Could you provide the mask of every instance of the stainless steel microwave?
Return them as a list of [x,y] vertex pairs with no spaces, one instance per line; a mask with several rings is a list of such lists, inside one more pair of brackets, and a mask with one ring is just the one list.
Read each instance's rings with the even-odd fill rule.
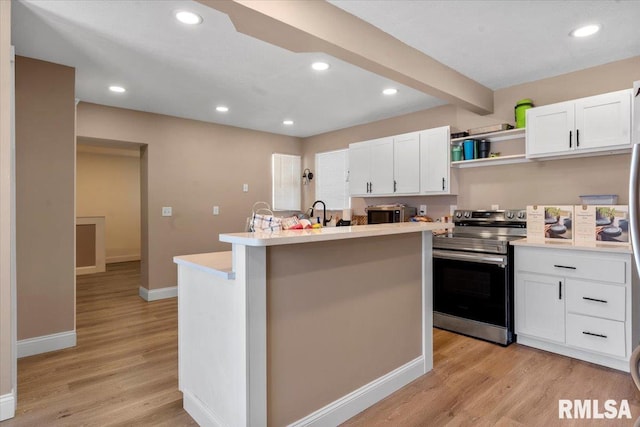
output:
[[367,214],[367,223],[370,224],[393,223],[405,222],[409,221],[411,217],[415,216],[417,211],[415,207],[399,206],[370,206],[366,208]]

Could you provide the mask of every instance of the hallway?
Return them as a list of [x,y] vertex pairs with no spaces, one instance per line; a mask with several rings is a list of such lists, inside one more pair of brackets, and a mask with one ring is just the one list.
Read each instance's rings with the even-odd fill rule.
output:
[[128,262],[107,265],[107,272],[77,277],[77,347],[19,359],[18,364],[18,405],[15,418],[1,423],[1,427],[24,426],[88,426],[147,425],[184,426],[196,424],[182,408],[182,397],[177,388],[177,298],[162,300],[148,303],[138,296],[140,281],[140,262]]

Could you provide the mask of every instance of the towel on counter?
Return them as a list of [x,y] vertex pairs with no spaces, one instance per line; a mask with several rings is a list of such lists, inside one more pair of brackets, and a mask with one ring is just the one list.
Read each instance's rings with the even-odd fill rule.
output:
[[251,224],[251,231],[275,231],[282,230],[282,218],[264,214],[254,213],[252,217]]

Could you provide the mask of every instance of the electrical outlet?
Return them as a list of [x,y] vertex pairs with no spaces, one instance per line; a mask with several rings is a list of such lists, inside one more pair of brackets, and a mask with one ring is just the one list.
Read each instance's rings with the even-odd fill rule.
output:
[[213,215],[219,215],[219,206],[213,206]]
[[455,213],[453,212],[458,209],[457,205],[450,205],[450,214],[451,216]]
[[499,210],[499,205],[497,204],[492,204],[491,206],[491,210]]
[[249,191],[249,187],[248,184],[243,184],[243,192],[247,192]]
[[421,204],[419,208],[419,215],[426,215],[427,211],[427,205],[425,204]]
[[162,207],[162,216],[165,217],[171,217],[172,215],[172,207]]

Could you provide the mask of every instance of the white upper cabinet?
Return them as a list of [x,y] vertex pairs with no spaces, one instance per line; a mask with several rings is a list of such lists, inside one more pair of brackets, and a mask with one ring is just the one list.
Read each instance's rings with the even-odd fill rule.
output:
[[425,195],[438,194],[454,194],[457,190],[451,182],[450,153],[450,129],[448,125],[419,132],[420,136],[420,193]]
[[451,171],[450,166],[450,128],[447,126],[357,143],[349,144],[350,190],[351,196],[377,196],[454,194],[454,187],[450,181]]
[[393,138],[388,137],[379,139],[357,143],[350,144],[349,149],[349,166],[350,192],[352,196],[365,196],[386,195],[393,194],[394,185],[393,168],[394,149],[393,146]]
[[349,190],[351,195],[367,195],[369,190],[370,172],[370,147],[364,142],[360,143],[349,144]]
[[575,121],[576,125],[576,148],[581,149],[596,149],[612,147],[622,145],[631,146],[631,92],[626,90],[597,96],[580,99],[576,101]]
[[631,90],[625,90],[576,100],[527,109],[526,150],[527,158],[580,155],[590,154],[595,156],[600,152],[625,150],[631,148]]
[[420,134],[416,132],[406,134],[397,136],[393,138],[394,157],[394,192],[398,194],[418,194],[420,191]]
[[569,153],[573,146],[573,137],[575,117],[573,102],[563,102],[529,109],[527,112],[526,145],[527,157],[550,155],[556,155],[562,153]]

